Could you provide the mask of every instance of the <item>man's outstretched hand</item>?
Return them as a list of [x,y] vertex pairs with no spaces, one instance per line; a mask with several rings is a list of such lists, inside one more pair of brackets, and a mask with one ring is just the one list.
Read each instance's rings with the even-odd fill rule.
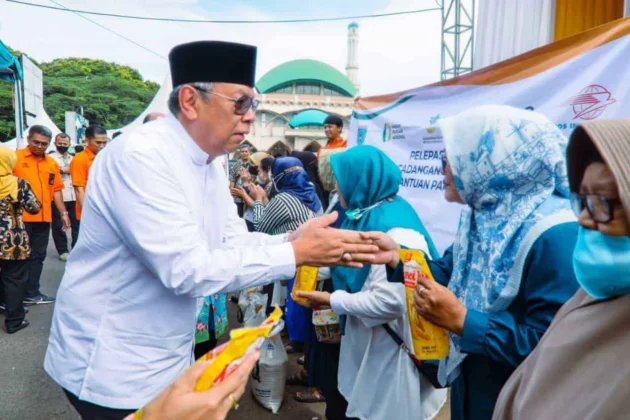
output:
[[338,214],[335,212],[310,220],[289,234],[289,239],[293,245],[297,266],[306,265],[318,267],[340,265],[358,268],[364,263],[374,264],[375,255],[379,252],[379,247],[374,245],[371,239],[364,239],[359,232],[330,228],[329,226],[337,220]]

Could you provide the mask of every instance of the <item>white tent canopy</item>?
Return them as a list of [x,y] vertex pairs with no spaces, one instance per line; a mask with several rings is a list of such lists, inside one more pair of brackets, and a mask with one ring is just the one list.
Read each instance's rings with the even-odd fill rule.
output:
[[[42,125],[48,128],[52,131],[53,139],[58,134],[62,132],[55,124],[51,119],[45,110],[42,105],[37,113],[37,115],[33,121],[31,125]],[[18,144],[18,140],[19,139],[15,138],[7,142],[3,143],[3,146],[11,148],[16,149],[24,147],[24,144]],[[29,127],[24,130],[26,136],[30,127]],[[49,148],[54,147],[52,140]]]
[[124,134],[132,129],[141,125],[147,114],[154,112],[160,112],[166,114],[168,110],[167,103],[168,98],[172,90],[172,85],[170,73],[166,75],[166,76],[159,90],[156,95],[143,113],[142,113],[131,123],[121,128],[108,130],[108,136],[111,137],[114,133],[119,131]]

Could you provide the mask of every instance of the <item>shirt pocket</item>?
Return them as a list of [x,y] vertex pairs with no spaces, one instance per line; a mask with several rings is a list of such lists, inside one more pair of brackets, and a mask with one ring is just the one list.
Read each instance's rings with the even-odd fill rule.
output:
[[43,168],[40,175],[44,188],[49,187],[47,188],[52,188],[54,185],[57,177],[61,175],[56,173],[48,167],[44,168]]

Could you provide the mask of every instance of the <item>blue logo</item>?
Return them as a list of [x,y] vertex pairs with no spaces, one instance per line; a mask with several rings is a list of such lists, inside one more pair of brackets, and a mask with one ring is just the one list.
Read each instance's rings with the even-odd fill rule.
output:
[[359,127],[357,131],[357,141],[358,145],[363,145],[365,141],[367,134],[367,128],[363,127]]

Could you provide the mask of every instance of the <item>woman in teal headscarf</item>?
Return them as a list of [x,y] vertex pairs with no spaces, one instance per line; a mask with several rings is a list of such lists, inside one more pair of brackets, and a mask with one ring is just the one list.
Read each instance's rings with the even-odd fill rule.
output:
[[[332,294],[325,292],[298,293],[310,300],[313,305],[330,305],[335,313],[345,318],[345,333],[342,339],[338,378],[339,391],[347,401],[347,406],[339,416],[367,419],[381,418],[410,419],[429,419],[435,416],[446,400],[446,391],[435,389],[422,377],[409,357],[389,335],[383,326],[387,324],[408,346],[412,345],[411,334],[406,317],[405,291],[403,283],[388,283],[385,265],[367,265],[360,269],[333,268],[332,275],[335,290]],[[397,195],[402,175],[397,165],[379,149],[371,146],[360,146],[331,157],[331,163],[336,180],[339,199],[348,216],[340,228],[358,231],[379,231],[386,232],[404,246],[422,250],[433,257],[438,257],[437,250],[418,216],[408,202]]]

